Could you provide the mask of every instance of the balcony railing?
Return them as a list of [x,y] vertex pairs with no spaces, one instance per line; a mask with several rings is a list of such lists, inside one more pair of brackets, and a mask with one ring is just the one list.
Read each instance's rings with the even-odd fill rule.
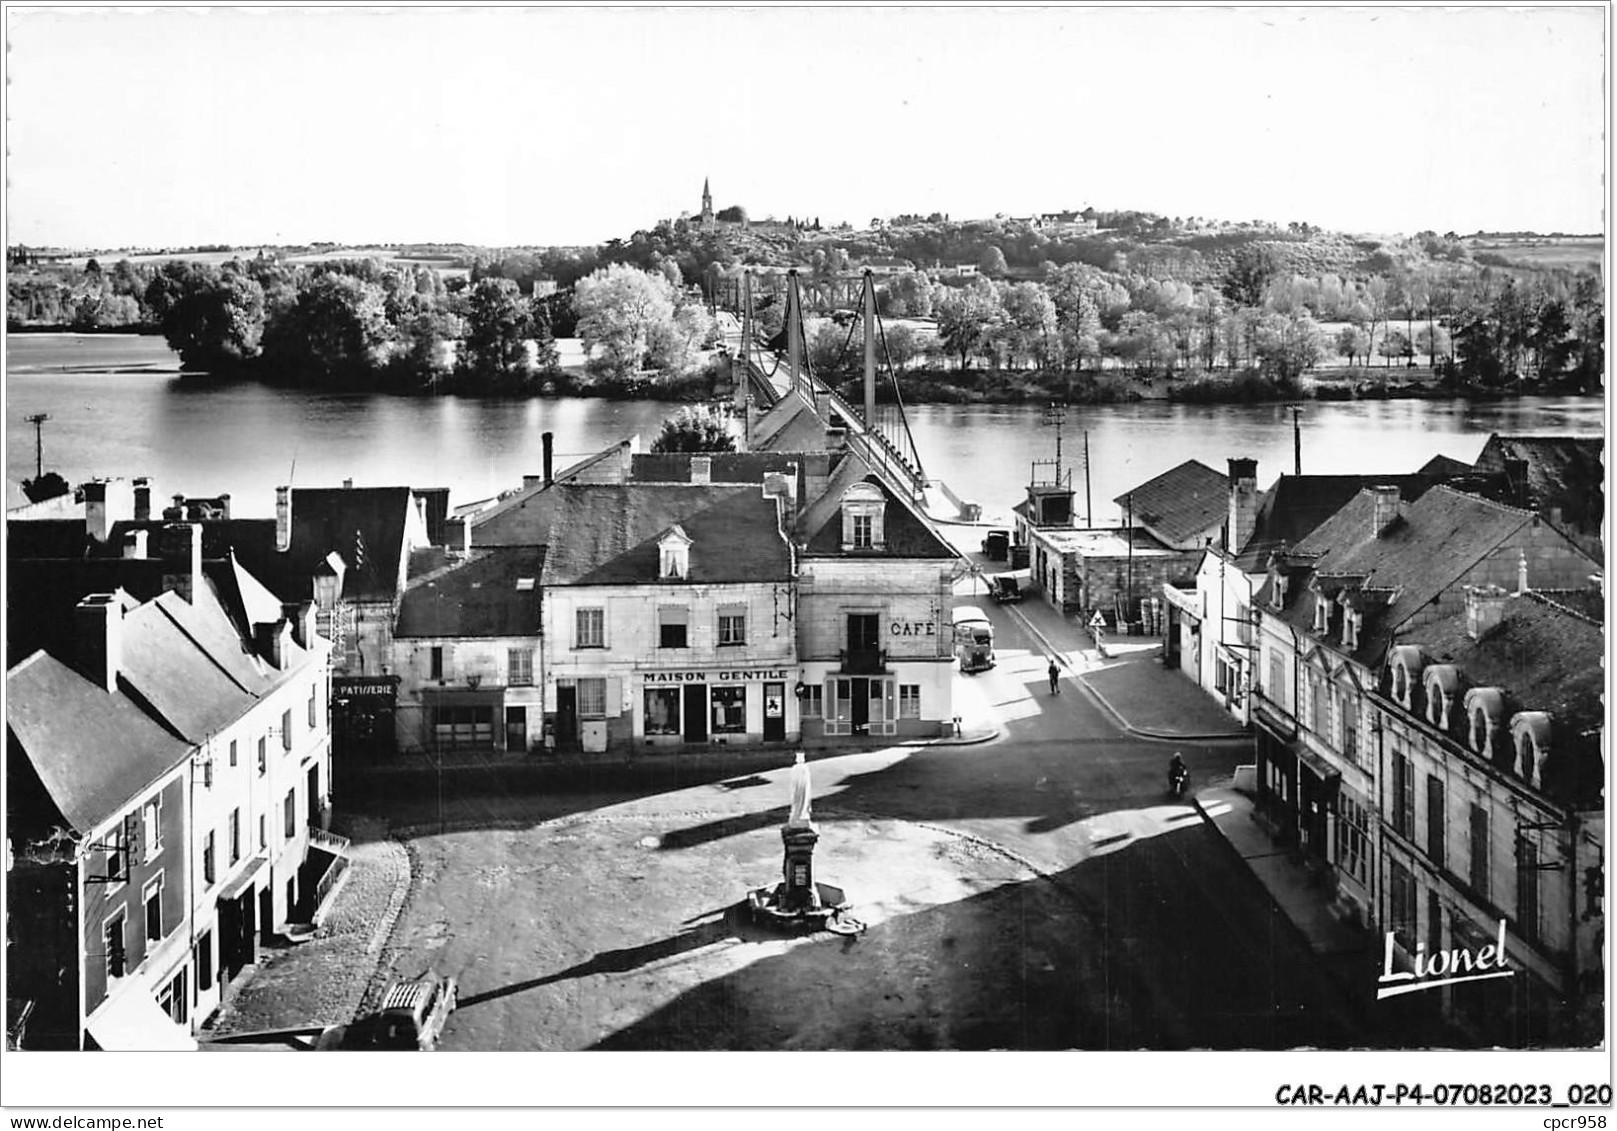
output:
[[846,674],[879,674],[887,672],[888,653],[886,649],[872,648],[846,649],[839,652],[841,671]]

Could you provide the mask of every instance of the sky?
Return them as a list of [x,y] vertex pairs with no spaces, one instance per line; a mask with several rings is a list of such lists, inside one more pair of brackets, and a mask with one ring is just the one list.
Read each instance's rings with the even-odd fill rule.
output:
[[818,217],[824,224],[937,211],[957,220],[1091,206],[1230,220],[1304,221],[1333,230],[1382,233],[1500,230],[1604,231],[1607,14],[1602,7],[1301,8],[661,7],[602,9],[569,7],[482,9],[8,8],[7,242],[91,249],[271,244],[454,241],[491,246],[595,244],[699,209],[702,180],[710,178],[716,207],[742,204],[753,218]]

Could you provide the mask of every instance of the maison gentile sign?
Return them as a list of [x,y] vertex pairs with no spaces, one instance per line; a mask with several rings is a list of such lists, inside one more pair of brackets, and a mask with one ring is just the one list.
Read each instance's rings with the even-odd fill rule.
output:
[[666,683],[690,683],[713,682],[727,683],[768,680],[773,681],[785,681],[790,673],[790,669],[772,668],[750,668],[742,669],[699,671],[689,670],[661,671],[649,671],[641,673],[646,684]]

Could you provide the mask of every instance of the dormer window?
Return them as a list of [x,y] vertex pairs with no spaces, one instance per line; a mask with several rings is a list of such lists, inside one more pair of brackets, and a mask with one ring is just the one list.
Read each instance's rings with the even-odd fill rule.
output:
[[1284,607],[1286,599],[1287,579],[1280,571],[1275,570],[1271,572],[1270,588],[1271,592],[1271,603],[1273,608],[1280,609]]
[[1314,611],[1314,632],[1322,636],[1328,634],[1330,625],[1330,603],[1321,595],[1316,592]]
[[885,516],[886,498],[880,488],[868,482],[861,482],[849,488],[842,498],[842,549],[847,550],[880,550],[885,548]]
[[1345,607],[1343,618],[1343,646],[1348,649],[1357,649],[1359,634],[1362,623],[1362,613]]
[[675,525],[666,532],[659,541],[659,578],[663,580],[688,580],[690,567],[689,554],[692,541],[679,525]]

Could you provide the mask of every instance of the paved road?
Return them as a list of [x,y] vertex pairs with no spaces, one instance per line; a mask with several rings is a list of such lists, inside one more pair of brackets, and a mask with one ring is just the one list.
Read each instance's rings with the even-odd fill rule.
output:
[[[1364,1043],[1330,980],[1242,863],[1188,805],[1164,796],[1167,746],[1124,733],[1069,678],[1050,696],[1043,656],[1009,619],[1001,618],[999,668],[964,680],[999,711],[1005,734],[987,745],[863,751],[814,761],[818,878],[844,884],[870,930],[858,939],[766,935],[729,912],[745,890],[777,878],[786,796],[784,769],[719,781],[669,780],[665,788],[547,796],[450,796],[447,834],[438,835],[428,798],[414,812],[428,827],[410,844],[418,878],[384,961],[384,970],[405,977],[431,966],[460,976],[464,1002],[446,1030],[445,1049],[1052,1048],[1288,1047]],[[1240,746],[1180,746],[1200,783],[1231,773]]]

